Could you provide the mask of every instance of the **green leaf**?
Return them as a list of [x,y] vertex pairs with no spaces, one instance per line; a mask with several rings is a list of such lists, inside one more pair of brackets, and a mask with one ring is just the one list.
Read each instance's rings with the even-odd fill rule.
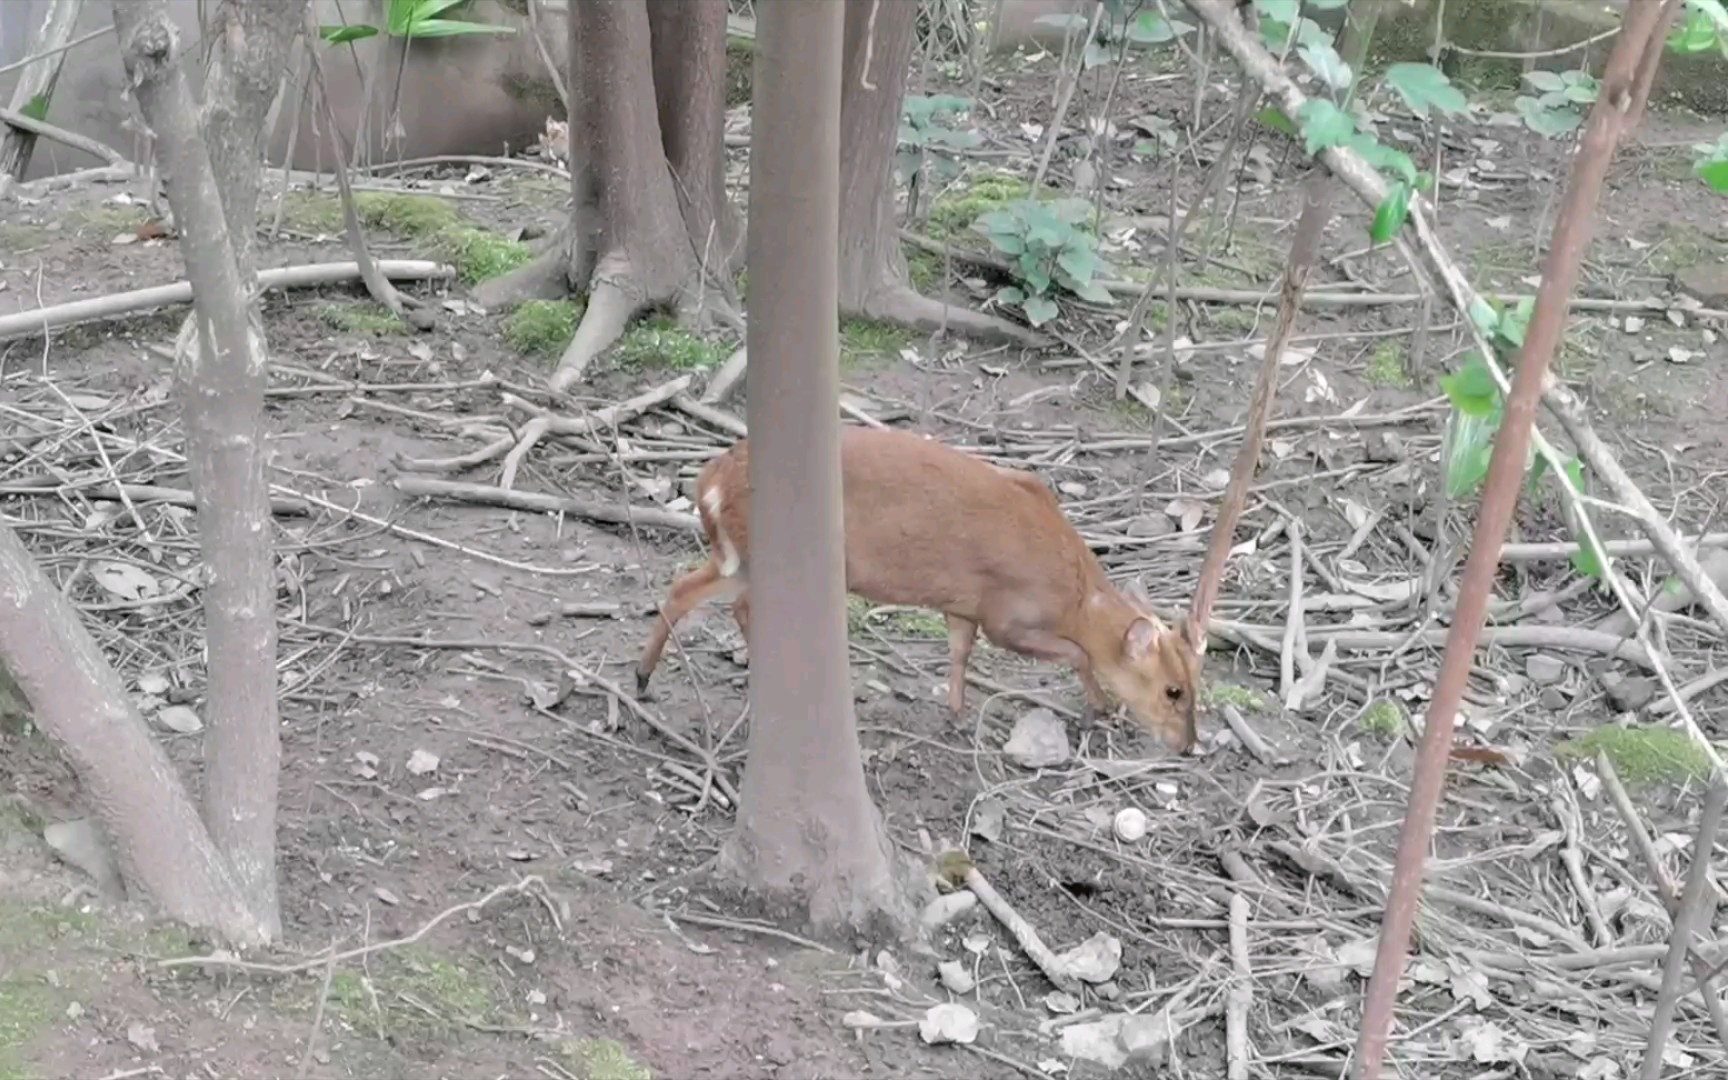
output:
[[354,25],[325,25],[320,27],[320,37],[328,43],[334,45],[360,40],[379,34],[379,27],[362,24]]
[[1010,306],[1023,304],[1026,298],[1026,292],[1017,286],[1007,286],[998,290],[995,296],[995,300],[999,305]]
[[1157,45],[1170,42],[1182,34],[1192,30],[1192,26],[1177,20],[1167,20],[1158,12],[1142,11],[1127,25],[1126,36],[1130,41],[1138,44]]
[[1493,331],[1496,336],[1514,348],[1522,348],[1529,320],[1533,311],[1535,297],[1527,296],[1520,299],[1513,310],[1501,314]]
[[[1585,104],[1593,104],[1597,99],[1599,92],[1599,85],[1595,79],[1582,72],[1567,72],[1564,95],[1569,101]],[[1574,75],[1580,76],[1575,79],[1570,77]]]
[[1055,301],[1047,297],[1039,295],[1028,297],[1022,306],[1029,322],[1035,327],[1040,326],[1056,317],[1060,311]]
[[25,117],[40,121],[45,121],[51,101],[51,90],[45,90],[33,96],[19,111]]
[[1461,414],[1480,417],[1491,415],[1500,407],[1501,393],[1490,372],[1478,353],[1472,352],[1466,358],[1464,365],[1457,372],[1440,378],[1441,388],[1453,405]]
[[1528,128],[1537,134],[1552,138],[1567,134],[1576,129],[1582,123],[1582,117],[1577,111],[1567,107],[1555,107],[1526,96],[1518,96],[1515,101],[1515,107]]
[[1703,162],[1697,166],[1698,175],[1715,191],[1724,194],[1728,194],[1728,159],[1711,161]]
[[1034,20],[1035,24],[1049,26],[1067,31],[1080,31],[1086,29],[1089,25],[1089,18],[1078,14],[1053,14],[1038,17]]
[[1485,481],[1491,460],[1494,441],[1501,419],[1496,410],[1486,415],[1476,415],[1453,411],[1448,420],[1451,431],[1450,453],[1445,465],[1444,478],[1450,498],[1463,498],[1473,493]]
[[1444,73],[1432,65],[1409,62],[1392,64],[1385,73],[1385,79],[1399,94],[1409,108],[1419,117],[1428,118],[1430,107],[1452,115],[1464,114],[1469,104],[1464,94],[1455,87]]
[[1402,151],[1383,145],[1371,134],[1364,132],[1357,132],[1344,144],[1378,170],[1395,172],[1405,183],[1415,185],[1418,177],[1413,161]]
[[1072,197],[1065,197],[1051,200],[1042,204],[1055,219],[1067,225],[1072,226],[1090,221],[1094,213],[1094,204],[1086,199]]
[[1112,306],[1116,303],[1114,295],[1104,288],[1094,280],[1077,280],[1069,284],[1069,288],[1076,295],[1087,302],[1103,306]]
[[1296,20],[1300,8],[1299,0],[1254,0],[1254,6],[1263,19],[1270,19],[1288,25]]
[[1538,91],[1547,92],[1563,91],[1565,87],[1565,81],[1560,74],[1542,69],[1536,69],[1525,73],[1521,77]]
[[1299,130],[1296,124],[1279,108],[1275,106],[1268,106],[1255,114],[1255,119],[1264,125],[1272,129],[1283,133],[1293,138],[1299,137]]
[[506,35],[516,33],[515,28],[506,26],[461,21],[437,19],[423,19],[410,23],[410,32],[404,36],[412,38],[437,38],[474,35]]
[[1035,293],[1042,294],[1047,292],[1052,282],[1051,268],[1047,264],[1044,258],[1031,251],[1020,256],[1017,264],[1021,281]]
[[1095,252],[1088,246],[1071,242],[1062,249],[1057,258],[1058,265],[1077,283],[1089,282],[1093,277],[1096,266]]
[[1476,328],[1485,335],[1492,335],[1498,326],[1499,320],[1498,310],[1485,298],[1478,296],[1469,305],[1468,315]]
[[1324,150],[1344,144],[1355,132],[1354,119],[1330,101],[1322,98],[1312,98],[1303,104],[1298,114],[1308,155],[1316,155]]
[[1298,53],[1307,65],[1332,89],[1343,89],[1349,86],[1353,76],[1350,68],[1329,42],[1316,45],[1299,46]]
[[1411,189],[1409,185],[1401,182],[1392,186],[1387,196],[1377,207],[1370,230],[1371,240],[1377,244],[1389,242],[1403,226],[1407,220]]
[[1107,64],[1111,61],[1112,55],[1109,48],[1096,42],[1089,42],[1085,45],[1082,55],[1083,70],[1090,70],[1096,67]]

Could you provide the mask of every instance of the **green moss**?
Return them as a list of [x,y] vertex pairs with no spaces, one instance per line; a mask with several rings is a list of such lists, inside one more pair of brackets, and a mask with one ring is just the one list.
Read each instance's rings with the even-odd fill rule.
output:
[[905,252],[909,280],[914,289],[926,294],[934,294],[942,286],[943,259],[934,253],[920,249],[912,249]]
[[471,285],[499,276],[523,265],[533,256],[527,244],[500,236],[487,230],[463,226],[456,226],[439,231],[433,239],[433,251],[456,266],[462,278]]
[[667,368],[678,370],[703,370],[716,366],[726,358],[726,352],[721,346],[708,342],[684,329],[672,318],[656,316],[638,322],[630,328],[610,350],[609,355],[616,366],[626,369]]
[[1658,273],[1671,274],[1700,264],[1728,261],[1728,250],[1698,229],[1666,221],[1660,228],[1660,238],[1656,248],[1651,254],[1648,265]]
[[936,199],[930,208],[927,229],[931,236],[942,239],[964,232],[982,215],[1004,204],[1027,197],[1031,190],[1028,183],[1017,176],[1002,174],[984,174]]
[[559,1044],[559,1055],[579,1080],[653,1080],[653,1073],[649,1068],[635,1061],[624,1046],[611,1039],[589,1039],[567,1040]]
[[511,314],[505,323],[505,337],[513,349],[525,355],[552,358],[559,356],[573,334],[583,312],[583,306],[578,302],[566,300],[530,300],[519,305]]
[[64,219],[77,234],[84,235],[97,235],[107,238],[134,231],[150,219],[146,207],[135,205],[98,204],[73,208],[66,213]]
[[1404,344],[1397,338],[1388,338],[1381,341],[1372,352],[1366,371],[1367,380],[1377,385],[1394,388],[1409,388],[1413,383],[1406,370]]
[[72,943],[88,940],[102,928],[101,920],[95,915],[72,908],[32,905],[16,901],[0,900],[0,955],[15,954],[29,947],[63,942]]
[[1203,697],[1209,706],[1230,705],[1240,709],[1258,712],[1266,711],[1271,707],[1263,694],[1249,688],[1227,683],[1208,683],[1203,691]]
[[945,638],[947,633],[945,618],[939,613],[922,609],[898,609],[879,611],[870,603],[856,596],[847,596],[847,621],[849,632],[860,633],[874,624],[877,629],[885,633],[903,636],[938,638]]
[[64,994],[36,975],[15,971],[0,979],[0,1080],[31,1075],[21,1051],[26,1044],[51,1026],[65,1012]]
[[1599,751],[1607,757],[1621,778],[1628,784],[1645,784],[1657,782],[1677,783],[1704,778],[1709,772],[1709,759],[1684,731],[1663,727],[1624,727],[1611,726],[1597,729],[1579,738],[1557,744],[1554,753],[1563,760],[1591,760]]
[[1382,739],[1394,739],[1403,732],[1405,727],[1405,719],[1403,709],[1397,702],[1387,699],[1379,699],[1369,704],[1358,717],[1357,722],[1359,729],[1365,734]]
[[401,959],[401,968],[387,976],[393,993],[409,993],[446,1017],[454,1019],[478,1019],[491,1015],[496,1007],[491,986],[462,966],[430,951],[409,949]]
[[848,318],[841,321],[839,342],[842,371],[867,370],[887,365],[899,356],[900,350],[910,345],[913,338],[910,332],[894,324],[859,318]]
[[321,320],[338,331],[359,335],[381,337],[404,333],[407,329],[399,318],[382,306],[371,302],[342,304],[326,304],[319,307],[318,315]]

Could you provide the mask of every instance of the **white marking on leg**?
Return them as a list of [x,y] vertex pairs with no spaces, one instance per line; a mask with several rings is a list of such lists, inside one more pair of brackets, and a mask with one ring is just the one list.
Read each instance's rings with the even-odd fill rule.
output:
[[720,572],[723,577],[732,578],[737,574],[741,564],[741,560],[735,546],[727,536],[720,522],[724,499],[722,492],[718,486],[707,489],[702,496],[702,501],[715,523],[716,539],[722,555]]

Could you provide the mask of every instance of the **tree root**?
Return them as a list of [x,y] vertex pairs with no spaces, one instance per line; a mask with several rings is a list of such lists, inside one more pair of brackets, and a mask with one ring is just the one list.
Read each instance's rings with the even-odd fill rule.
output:
[[480,283],[474,287],[472,294],[475,301],[484,308],[496,309],[533,299],[552,300],[565,298],[570,292],[568,269],[570,262],[565,243],[555,242],[525,264],[504,274]]
[[1047,336],[997,317],[927,297],[906,286],[896,285],[870,293],[859,315],[902,326],[921,333],[930,333],[945,330],[995,344],[1007,344],[1042,348],[1053,343]]
[[648,304],[647,300],[631,293],[615,277],[597,272],[585,311],[550,380],[551,388],[556,392],[562,392],[581,379],[588,365],[622,336],[633,316]]

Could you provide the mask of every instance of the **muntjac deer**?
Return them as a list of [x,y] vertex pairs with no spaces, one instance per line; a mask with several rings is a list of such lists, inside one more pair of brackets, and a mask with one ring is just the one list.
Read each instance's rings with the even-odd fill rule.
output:
[[[847,591],[873,602],[938,610],[946,616],[949,644],[948,706],[957,714],[964,712],[966,668],[979,629],[992,643],[1023,655],[1067,663],[1077,670],[1091,710],[1107,708],[1107,688],[1142,726],[1182,752],[1196,743],[1195,711],[1200,661],[1184,622],[1172,627],[1111,583],[1094,555],[1065,518],[1052,491],[1031,473],[1009,470],[911,432],[850,427],[843,429],[841,447]],[[749,637],[748,439],[707,463],[696,480],[697,509],[711,550],[708,562],[673,583],[637,667],[637,691],[645,693],[672,629],[693,609],[711,598],[730,596],[739,629]]]

